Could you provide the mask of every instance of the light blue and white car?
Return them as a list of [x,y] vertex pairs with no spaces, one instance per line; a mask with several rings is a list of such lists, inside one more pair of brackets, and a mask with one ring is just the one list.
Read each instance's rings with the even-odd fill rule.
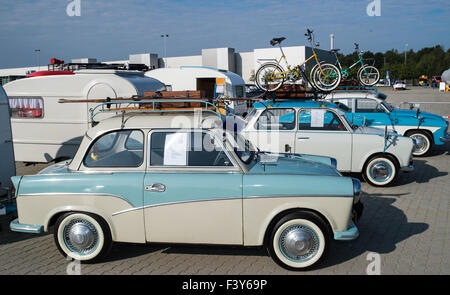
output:
[[412,110],[404,110],[396,109],[386,102],[386,95],[373,91],[336,91],[326,95],[325,99],[331,102],[338,104],[348,111],[346,115],[349,121],[356,125],[378,127],[383,128],[387,127],[388,130],[395,131],[400,135],[409,136],[415,140],[415,145],[413,151],[413,156],[426,156],[431,150],[433,145],[442,145],[450,141],[450,136],[448,132],[448,122],[440,116],[431,113]]
[[337,160],[337,169],[342,172],[351,173],[361,173],[367,182],[375,186],[386,186],[394,182],[400,171],[411,172],[414,168],[412,158],[413,139],[378,128],[355,126],[345,117],[345,112],[330,102],[297,100],[278,101],[268,101],[254,103],[254,109],[246,118],[246,123],[240,133],[262,151],[277,153],[293,153],[308,154],[331,157]]
[[[192,113],[129,113],[106,119],[87,131],[73,160],[53,165],[34,175],[12,177],[16,192],[18,218],[9,225],[16,232],[39,233],[53,230],[57,247],[63,255],[82,261],[98,260],[107,253],[113,242],[217,244],[252,246],[265,246],[275,261],[286,268],[301,269],[316,264],[330,245],[330,240],[352,240],[358,237],[358,229],[352,220],[361,215],[362,207],[360,200],[361,185],[357,179],[342,176],[335,168],[330,158],[298,155],[285,156],[259,153],[251,148],[251,144],[237,134],[227,131],[216,114],[204,114],[202,121],[196,120]],[[173,121],[184,122],[182,126],[173,127]]]

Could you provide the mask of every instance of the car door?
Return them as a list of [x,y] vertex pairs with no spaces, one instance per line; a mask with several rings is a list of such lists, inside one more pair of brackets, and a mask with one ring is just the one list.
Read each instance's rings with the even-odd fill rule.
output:
[[296,125],[295,124],[295,110],[291,108],[268,108],[263,110],[253,126],[248,126],[244,132],[247,139],[262,151],[277,153],[290,153],[294,152],[294,141]]
[[356,101],[355,109],[352,120],[352,123],[359,126],[369,126],[378,127],[391,126],[392,124],[391,119],[384,107],[375,100],[367,98],[357,98]]
[[149,145],[147,171],[144,181],[144,210],[146,234],[147,241],[152,242],[223,244],[234,244],[239,245],[243,243],[242,230],[242,173],[235,161],[223,147],[222,141],[218,139],[211,133],[207,131],[171,130],[159,130],[149,133]]
[[336,113],[330,110],[313,108],[314,109],[301,109],[298,114],[298,130],[295,137],[295,152],[300,153],[332,157],[337,160],[337,168],[341,171],[351,171],[352,153],[352,134]]

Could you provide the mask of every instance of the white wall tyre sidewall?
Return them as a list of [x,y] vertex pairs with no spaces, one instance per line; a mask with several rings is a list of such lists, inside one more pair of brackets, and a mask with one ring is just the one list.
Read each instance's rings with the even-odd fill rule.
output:
[[[371,184],[377,186],[385,186],[389,184],[395,179],[397,172],[397,168],[394,162],[390,159],[386,157],[376,157],[372,159],[371,159],[366,166],[365,171],[365,176],[370,183]],[[391,175],[384,181],[378,181],[373,177],[372,176],[370,170],[375,163],[381,161],[382,161],[390,165],[391,171]]]
[[[65,254],[73,259],[81,261],[88,261],[93,259],[97,257],[102,251],[104,246],[105,240],[103,229],[96,219],[88,215],[80,213],[74,213],[67,216],[62,220],[57,229],[57,235],[58,239],[57,239],[59,246]],[[70,250],[67,246],[64,241],[63,234],[64,229],[70,222],[72,220],[78,218],[84,219],[93,225],[94,225],[98,235],[98,239],[97,244],[95,250],[90,253],[85,255],[81,255]]]
[[[337,88],[340,84],[342,77],[340,70],[334,65],[332,64],[324,63],[326,64],[321,64],[320,68],[317,64],[316,66],[314,70],[315,71],[311,71],[311,76],[312,84],[317,88],[322,91],[331,91]],[[331,87],[327,88],[321,85],[320,81],[316,82],[314,77],[320,72],[321,68],[322,67],[329,67],[334,69],[337,74],[337,79],[336,81]],[[316,79],[319,80],[319,78]]]
[[[274,253],[281,263],[286,265],[291,268],[302,269],[311,266],[317,262],[322,256],[324,252],[326,245],[326,240],[323,232],[320,227],[313,222],[309,220],[305,219],[291,219],[279,226],[275,233],[271,242]],[[300,262],[296,262],[289,259],[283,254],[279,247],[279,239],[283,231],[290,226],[298,224],[307,226],[313,230],[317,234],[319,241],[319,248],[316,254],[306,261]]]
[[[359,69],[357,75],[358,81],[365,86],[369,86],[369,87],[374,85],[378,83],[380,79],[380,75],[379,71],[376,67],[367,65],[365,65]],[[371,68],[375,69],[378,75],[378,77],[375,82],[371,83],[365,83],[361,77],[361,75],[363,71],[366,68]]]
[[270,64],[265,64],[260,67],[257,71],[255,75],[255,81],[257,85],[260,89],[264,91],[271,92],[275,91],[281,87],[284,83],[284,76],[282,80],[278,85],[278,86],[273,88],[267,89],[262,87],[260,83],[259,76],[261,71],[265,68],[271,66],[274,68],[276,68],[281,71],[279,72],[284,72],[284,69],[278,65],[269,63]]
[[319,66],[317,63],[316,65],[314,65],[310,72],[309,81],[311,83],[312,87],[317,88],[317,85],[315,84],[313,75],[316,70]]
[[430,151],[431,147],[431,142],[428,136],[420,132],[413,132],[415,133],[411,133],[407,135],[412,138],[412,136],[419,136],[423,138],[425,140],[428,147],[425,151],[418,153],[414,152],[414,149],[413,152],[413,156],[420,156],[418,157],[425,155]]

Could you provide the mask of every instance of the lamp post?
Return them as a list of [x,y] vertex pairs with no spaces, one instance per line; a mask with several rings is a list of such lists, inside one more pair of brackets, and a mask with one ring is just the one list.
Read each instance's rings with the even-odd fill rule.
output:
[[409,44],[405,44],[405,66],[406,64],[407,50],[408,45]]
[[163,39],[164,56],[164,65],[165,63],[164,67],[168,67],[166,65],[166,39],[170,36],[167,34],[161,34],[161,36]]
[[39,59],[40,49],[35,49],[34,52],[36,53],[37,57],[37,61],[38,71],[40,71],[40,64]]

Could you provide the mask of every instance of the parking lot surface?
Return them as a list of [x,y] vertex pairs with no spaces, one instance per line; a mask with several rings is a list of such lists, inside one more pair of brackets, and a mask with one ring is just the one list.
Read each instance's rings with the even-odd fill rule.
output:
[[[276,265],[263,249],[219,246],[155,245],[115,244],[109,256],[100,263],[75,265],[60,254],[55,245],[52,233],[37,235],[10,232],[8,222],[13,216],[0,216],[0,274],[184,274],[189,275],[198,274],[365,274],[374,272],[373,262],[379,257],[379,273],[384,274],[450,274],[450,234],[449,230],[450,194],[450,143],[435,148],[430,156],[415,159],[415,171],[408,173],[400,173],[396,183],[386,188],[374,188],[363,182],[363,192],[362,201],[365,206],[365,211],[359,222],[360,238],[351,242],[331,242],[327,257],[310,270],[299,272],[288,271]],[[388,95],[388,101],[397,107],[402,101],[450,101],[450,94],[430,89],[414,88],[401,92],[393,92],[389,89],[380,90]],[[18,162],[17,175],[33,174],[47,165],[26,166]],[[447,106],[435,106],[436,109],[427,110],[446,116]]]

